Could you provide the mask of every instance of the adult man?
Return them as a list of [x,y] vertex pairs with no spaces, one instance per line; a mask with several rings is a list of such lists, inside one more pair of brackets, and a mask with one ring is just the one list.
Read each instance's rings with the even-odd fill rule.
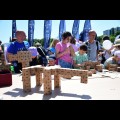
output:
[[98,59],[98,50],[100,49],[100,45],[98,41],[95,40],[96,36],[96,32],[94,30],[90,30],[88,36],[89,34],[89,40],[86,42],[84,43],[87,45],[88,49],[87,53],[88,57],[88,60],[95,61],[99,60]]
[[[18,31],[17,30],[16,35],[17,40],[13,42],[11,42],[11,43],[7,50],[7,56],[10,54],[17,54],[18,51],[24,51],[28,50],[29,46],[30,47],[28,42],[26,40],[25,42],[26,36],[26,35],[24,31]],[[22,64],[17,62],[18,61],[12,61],[12,63],[14,67],[15,73],[20,73],[20,70],[22,70]]]

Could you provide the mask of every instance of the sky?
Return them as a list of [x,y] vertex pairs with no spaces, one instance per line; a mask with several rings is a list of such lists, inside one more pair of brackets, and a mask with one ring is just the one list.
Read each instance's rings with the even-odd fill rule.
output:
[[[113,28],[111,27],[117,28],[115,27],[120,27],[120,20],[91,20],[91,26],[93,30],[95,30],[98,36],[103,35],[103,31],[106,30]],[[9,41],[9,39],[12,35],[12,20],[0,20],[0,39],[2,42],[3,43],[8,43]],[[34,38],[39,39],[43,38],[44,24],[44,20],[35,20],[35,27],[34,34]],[[28,20],[16,20],[17,30],[20,30],[25,31],[25,32],[28,37]],[[59,30],[59,26],[60,20],[52,20],[52,27],[51,38],[57,38],[58,36]],[[64,21],[66,22],[66,31],[72,32],[72,28],[74,20],[68,20]],[[83,29],[85,20],[80,20],[79,29],[79,34]]]

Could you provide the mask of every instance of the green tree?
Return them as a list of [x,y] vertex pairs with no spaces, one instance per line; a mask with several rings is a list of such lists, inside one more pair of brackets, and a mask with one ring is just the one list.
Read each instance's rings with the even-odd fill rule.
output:
[[115,36],[120,35],[120,31],[117,31],[115,34]]
[[[34,39],[34,46],[36,43],[40,43],[43,47],[44,45],[44,38],[40,39]],[[50,45],[53,40],[53,38],[50,39]]]
[[36,43],[40,43],[42,46],[42,39],[34,39],[34,46]]
[[115,37],[114,35],[110,35],[110,39],[112,43],[114,43]]
[[102,41],[103,35],[100,36],[98,36],[97,39],[102,45],[103,41],[103,39]]

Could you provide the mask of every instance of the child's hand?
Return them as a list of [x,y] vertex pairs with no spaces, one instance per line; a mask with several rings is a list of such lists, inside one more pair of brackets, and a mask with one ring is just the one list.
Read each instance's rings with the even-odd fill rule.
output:
[[70,49],[68,48],[66,48],[64,52],[65,54],[70,53]]
[[85,62],[81,64],[81,66],[85,66]]

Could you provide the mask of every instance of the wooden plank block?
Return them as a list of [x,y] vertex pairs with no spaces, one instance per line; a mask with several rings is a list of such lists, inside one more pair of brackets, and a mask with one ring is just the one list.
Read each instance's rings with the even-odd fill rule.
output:
[[30,69],[26,68],[24,68],[22,69],[22,73],[23,87],[23,91],[26,92],[30,92],[31,90],[31,80],[30,73]]
[[45,68],[44,71],[44,75],[43,79],[44,85],[44,94],[47,95],[52,93],[52,88],[51,75],[51,70],[47,68]]
[[20,63],[24,62],[28,62],[32,61],[32,56],[30,52],[31,51],[19,51],[18,53],[17,51],[18,61]]
[[60,76],[59,74],[55,74],[54,77],[54,88],[58,88],[61,87],[61,83]]
[[36,69],[35,73],[36,77],[36,86],[41,86],[43,82],[42,75],[42,73],[38,70],[40,69]]

